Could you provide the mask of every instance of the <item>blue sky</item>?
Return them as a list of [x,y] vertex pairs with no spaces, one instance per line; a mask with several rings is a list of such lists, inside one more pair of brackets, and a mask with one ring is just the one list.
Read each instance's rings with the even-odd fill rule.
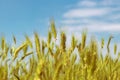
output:
[[54,18],[58,30],[63,30],[69,35],[72,33],[79,37],[80,33],[83,28],[87,28],[89,32],[89,34],[93,34],[99,39],[100,39],[102,35],[106,40],[111,34],[115,36],[114,41],[115,41],[119,43],[120,36],[119,38],[120,24],[120,1],[118,0],[49,0],[51,1],[45,0],[0,0],[0,36],[3,35],[4,35],[9,39],[13,34],[19,38],[19,39],[25,37],[22,35],[27,34],[30,36],[32,36],[34,31],[37,31],[41,36],[45,37],[47,34],[48,29],[49,25],[50,18]]
[[74,0],[69,1],[59,0],[61,1],[51,0],[50,2],[47,0],[0,0],[0,32],[1,34],[9,37],[10,36],[13,34],[16,36],[23,36],[24,33],[25,35],[25,33],[29,35],[32,35],[34,31],[37,31],[40,35],[44,36],[47,35],[47,31],[49,26],[49,22],[51,17],[54,17],[55,21],[60,20],[62,12],[64,12],[65,9],[68,4],[75,3]]

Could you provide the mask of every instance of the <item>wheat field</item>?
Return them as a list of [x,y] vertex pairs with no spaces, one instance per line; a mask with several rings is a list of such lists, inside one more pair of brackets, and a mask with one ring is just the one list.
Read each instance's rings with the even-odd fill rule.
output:
[[[1,37],[0,52],[0,80],[120,80],[120,53],[117,49],[117,45],[115,43],[114,48],[114,55],[117,55],[117,57],[112,59],[110,50],[111,48],[109,46],[113,37],[111,35],[109,38],[108,43],[105,44],[105,42],[103,38],[101,40],[101,44],[99,45],[97,41],[93,38],[88,42],[90,43],[86,43],[87,39],[87,34],[84,30],[82,33],[81,41],[77,40],[75,36],[71,36],[71,42],[69,47],[67,47],[66,42],[67,37],[65,33],[66,32],[61,32],[59,45],[56,44],[57,36],[58,36],[54,21],[52,21],[51,24],[50,29],[48,32],[47,41],[43,40],[39,36],[35,31],[34,36],[34,41],[31,41],[31,40],[26,34],[25,37],[26,40],[21,42],[23,43],[18,46],[14,45],[17,45],[17,41],[15,36],[12,38],[14,46],[7,44],[5,37]],[[103,56],[102,51],[103,48],[106,48],[107,52],[105,56]],[[77,50],[78,56],[75,51],[75,50]]]

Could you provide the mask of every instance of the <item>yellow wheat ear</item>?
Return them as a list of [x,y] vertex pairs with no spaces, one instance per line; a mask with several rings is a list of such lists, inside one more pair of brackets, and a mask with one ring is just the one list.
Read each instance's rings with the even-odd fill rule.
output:
[[104,46],[104,38],[102,38],[101,43],[101,48],[105,47]]
[[23,43],[22,45],[17,48],[14,52],[14,59],[13,59],[14,61],[17,57],[19,52],[26,46],[27,46],[27,43]]
[[76,40],[74,35],[72,35],[71,45],[72,51],[75,49],[77,42],[77,40]]
[[41,47],[39,37],[37,33],[35,31],[34,35],[35,39],[35,45],[38,58],[40,58],[41,49],[40,45]]
[[117,48],[117,44],[114,44],[114,54],[116,54]]
[[5,46],[5,39],[6,38],[2,37],[1,46],[2,50],[4,50]]
[[57,35],[57,32],[55,26],[54,20],[51,20],[51,31],[54,38],[56,39]]
[[82,33],[82,43],[81,46],[83,50],[86,44],[87,33],[88,32],[84,30]]
[[61,43],[60,44],[62,51],[65,51],[66,47],[66,36],[64,32],[62,32],[61,35]]
[[107,48],[108,54],[110,52],[109,47],[111,41],[113,37],[114,36],[110,36],[108,41]]
[[16,38],[13,34],[13,40],[16,45]]
[[28,44],[30,47],[30,48],[34,48],[33,47],[32,43],[30,39],[26,34],[25,36],[26,40]]
[[32,52],[34,51],[32,51],[27,53],[23,56],[22,57],[20,60],[21,61],[28,56],[34,53]]
[[52,34],[49,30],[48,35],[48,44],[52,43],[51,42],[52,35],[50,34]]

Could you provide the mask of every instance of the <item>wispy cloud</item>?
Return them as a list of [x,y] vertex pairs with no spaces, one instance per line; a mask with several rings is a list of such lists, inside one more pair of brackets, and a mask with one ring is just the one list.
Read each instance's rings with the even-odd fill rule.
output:
[[120,13],[118,13],[113,15],[112,15],[107,18],[111,20],[118,21],[116,20],[120,21]]
[[63,27],[62,26],[62,30],[66,30],[66,31],[71,33],[72,32],[80,32],[84,29],[88,29],[90,33],[91,32],[106,32],[104,31],[109,32],[120,31],[120,24],[113,24],[115,23],[111,24],[113,23],[109,24],[105,24],[97,23],[95,24],[81,25],[75,25],[77,26],[72,25],[74,26],[68,25],[67,25]]
[[63,13],[63,18],[62,22],[63,26],[63,29],[67,29],[65,30],[72,32],[80,31],[84,28],[86,28],[91,32],[99,32],[106,31],[113,32],[118,31],[116,32],[120,31],[120,8],[119,4],[120,6],[120,1],[118,0],[103,0],[99,1],[95,0],[84,0],[79,2],[77,2],[75,7],[70,9],[67,11]]
[[94,1],[85,0],[83,1],[78,3],[78,6],[82,6],[91,7],[96,6],[98,4]]
[[109,12],[109,9],[105,8],[94,8],[90,9],[84,8],[86,9],[80,8],[78,9],[74,9],[67,12],[63,15],[63,17],[68,18],[76,18],[87,17],[91,17],[104,15]]
[[120,3],[120,1],[118,0],[102,0],[100,3],[100,5],[106,6],[119,5]]

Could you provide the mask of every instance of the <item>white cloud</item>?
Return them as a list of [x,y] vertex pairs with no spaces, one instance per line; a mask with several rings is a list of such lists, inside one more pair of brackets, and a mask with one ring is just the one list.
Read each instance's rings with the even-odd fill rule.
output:
[[[70,35],[72,34],[70,33],[75,34],[79,34],[82,30],[87,28],[88,30],[88,32],[111,32],[109,33],[119,32],[120,30],[120,22],[119,24],[120,17],[119,12],[120,14],[120,8],[118,4],[120,4],[119,2],[120,2],[119,0],[103,0],[99,1],[95,0],[83,0],[79,1],[72,9],[72,7],[67,11],[63,13],[63,20],[61,20],[61,23],[63,27],[61,27],[61,31],[62,30],[66,32]],[[112,6],[115,5],[114,7]]]
[[82,9],[84,8],[80,8],[78,9],[74,9],[70,10],[63,15],[63,17],[68,18],[77,18],[88,17],[101,16],[106,14],[109,13],[109,9],[107,8],[93,8],[87,9],[89,8]]
[[84,28],[88,29],[89,32],[96,32],[107,31],[105,32],[109,31],[108,32],[120,31],[120,24],[116,24],[112,23],[111,24],[105,23],[107,24],[97,23],[91,23],[87,25],[79,25],[75,26],[67,25],[63,27],[62,26],[62,30],[66,30],[68,32],[79,32],[83,30]]
[[[120,12],[120,8],[117,4],[119,4],[119,0],[103,0],[99,1],[93,0],[94,1],[88,0],[84,0],[82,1],[81,1],[76,4],[76,9],[75,7],[70,9],[71,10],[66,11],[63,15],[63,20],[61,20],[62,26],[63,24],[63,29],[67,31],[73,32],[73,33],[77,31],[81,31],[84,29],[82,28],[86,28],[91,32],[98,32],[107,31],[111,32],[120,31],[120,23],[117,23],[120,21],[118,21],[120,17],[119,12]],[[115,5],[116,4],[116,6],[114,7],[111,5]],[[79,4],[79,8],[78,6]],[[88,7],[89,6],[91,7]]]
[[103,0],[101,3],[101,5],[109,5],[113,4],[113,0]]
[[107,6],[114,5],[119,5],[120,3],[120,1],[118,0],[102,0],[100,4],[101,5]]
[[112,15],[108,17],[108,19],[115,20],[119,19],[120,21],[120,14],[114,14],[116,15]]
[[94,1],[95,2],[91,1],[85,0],[83,1],[78,3],[78,6],[82,6],[91,7],[96,6],[98,4]]
[[78,19],[65,19],[60,22],[65,25],[62,26],[67,25],[75,25],[73,24],[82,25],[86,25],[92,23],[100,23],[98,24],[102,23],[100,24],[107,23],[103,21],[104,22],[101,22],[95,19],[87,18],[80,18]]
[[109,24],[111,23],[107,24],[109,23],[105,24],[101,24],[97,23],[99,24],[92,24],[87,26],[87,28],[91,31],[97,32],[102,31],[106,31],[107,33],[107,31],[111,32],[116,31],[120,31],[120,24],[115,24],[113,23]]

